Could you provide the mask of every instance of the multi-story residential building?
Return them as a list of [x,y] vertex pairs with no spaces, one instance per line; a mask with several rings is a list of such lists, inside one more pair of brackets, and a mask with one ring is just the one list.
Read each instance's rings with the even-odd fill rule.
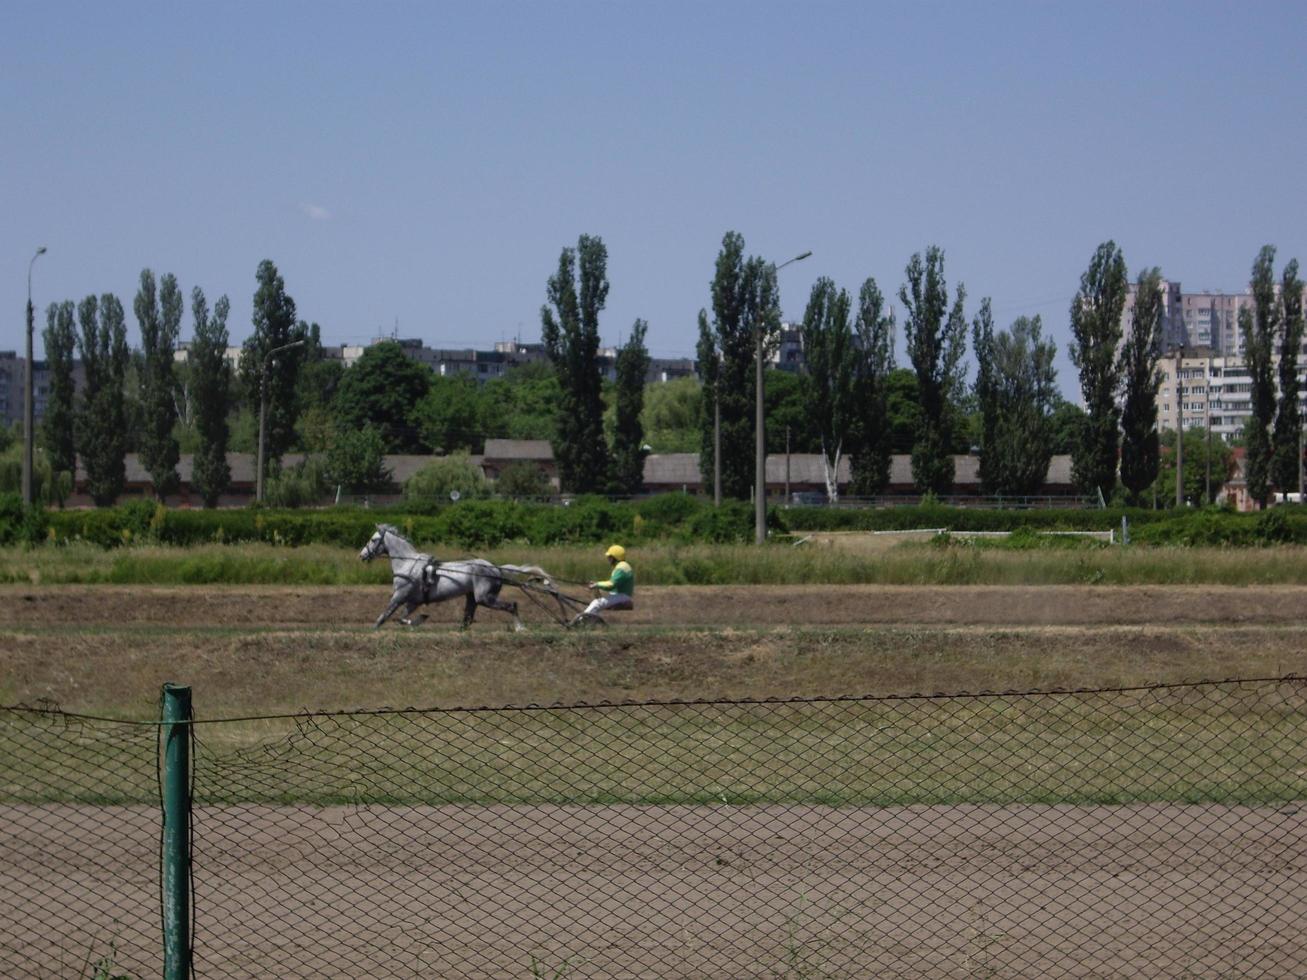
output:
[[[15,351],[0,351],[0,419],[7,427],[23,421],[25,407],[25,372],[26,358],[18,356]],[[50,373],[47,361],[33,360],[33,417],[37,424],[44,417],[50,384]],[[84,369],[80,361],[75,361],[73,375],[75,390],[81,388],[85,379]]]
[[[1163,296],[1163,351],[1168,352],[1181,348],[1203,348],[1224,356],[1243,354],[1243,340],[1239,325],[1240,310],[1254,311],[1254,301],[1250,292],[1226,293],[1207,290],[1191,293],[1183,293],[1180,282],[1164,280],[1162,284]],[[1123,334],[1129,333],[1138,285],[1130,284],[1123,319]]]
[[[1163,306],[1163,334],[1162,347],[1163,351],[1183,346],[1192,346],[1194,342],[1185,334],[1185,322],[1181,311],[1182,295],[1180,283],[1163,280],[1161,286]],[[1133,316],[1138,284],[1130,283],[1122,320],[1122,336],[1128,336],[1132,326]]]
[[[1158,397],[1158,423],[1161,430],[1174,430],[1182,419],[1184,428],[1211,428],[1212,434],[1228,441],[1239,435],[1251,413],[1251,378],[1241,356],[1223,356],[1210,348],[1176,350],[1160,359],[1159,366],[1163,378]],[[1307,359],[1299,361],[1300,414],[1307,418]]]

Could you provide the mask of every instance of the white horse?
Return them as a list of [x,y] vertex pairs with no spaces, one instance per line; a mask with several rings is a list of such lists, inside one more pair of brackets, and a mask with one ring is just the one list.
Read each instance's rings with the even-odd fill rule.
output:
[[377,524],[377,530],[360,552],[360,559],[367,562],[381,555],[389,556],[393,578],[393,594],[387,607],[374,623],[377,629],[403,605],[406,611],[400,623],[416,626],[425,621],[426,615],[412,616],[419,605],[465,596],[465,604],[462,625],[465,629],[472,624],[477,606],[481,605],[507,612],[513,617],[515,630],[522,631],[524,627],[518,615],[518,603],[499,599],[499,592],[506,582],[505,573],[543,580],[546,585],[550,585],[547,573],[535,566],[496,565],[483,559],[468,559],[439,563],[429,555],[420,552],[390,524]]

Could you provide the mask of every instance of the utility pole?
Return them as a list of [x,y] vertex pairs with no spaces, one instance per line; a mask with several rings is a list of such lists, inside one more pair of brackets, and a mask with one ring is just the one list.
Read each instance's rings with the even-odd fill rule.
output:
[[788,505],[790,499],[791,467],[791,451],[790,440],[791,428],[788,424],[785,429],[785,501]]
[[260,379],[260,413],[258,447],[256,466],[256,500],[260,502],[264,500],[265,483],[264,478],[267,401],[267,375],[273,356],[280,352],[303,345],[307,342],[302,339],[273,349],[264,357]]
[[721,504],[721,449],[720,426],[720,407],[719,394],[715,383],[714,388],[714,506],[719,508]]
[[[762,545],[766,540],[766,460],[764,392],[764,368],[763,361],[765,332],[764,322],[760,320],[755,326],[756,338],[756,394],[755,417],[756,440],[755,481],[755,544]],[[807,258],[813,253],[806,251],[772,268],[775,274],[788,265]]]
[[37,258],[46,252],[47,248],[43,245],[38,248],[29,263],[28,286],[28,295],[26,309],[26,359],[24,371],[25,388],[24,399],[24,450],[22,474],[22,495],[24,504],[29,506],[34,503],[33,482],[34,452],[34,421],[33,354],[34,311],[31,295],[32,269]]
[[1175,406],[1176,410],[1175,443],[1175,507],[1184,507],[1184,398],[1183,394],[1184,388],[1180,387],[1180,370],[1184,357],[1184,348],[1180,348],[1179,352],[1175,356]]

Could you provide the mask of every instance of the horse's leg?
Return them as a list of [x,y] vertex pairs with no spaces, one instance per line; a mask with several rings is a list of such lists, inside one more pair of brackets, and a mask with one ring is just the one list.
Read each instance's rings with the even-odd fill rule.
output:
[[485,595],[480,600],[481,604],[491,608],[510,613],[514,621],[514,632],[520,632],[526,630],[518,615],[518,604],[514,601],[500,600],[497,587],[486,591]]
[[424,600],[420,597],[409,599],[406,604],[405,615],[400,621],[403,625],[416,627],[421,625],[428,617],[424,614],[414,617],[413,613]]
[[465,596],[465,608],[462,623],[462,629],[468,629],[472,624],[475,617],[477,602],[473,592],[468,592]]
[[403,595],[396,591],[387,607],[375,622],[374,629],[379,629],[387,619],[389,619],[403,603]]

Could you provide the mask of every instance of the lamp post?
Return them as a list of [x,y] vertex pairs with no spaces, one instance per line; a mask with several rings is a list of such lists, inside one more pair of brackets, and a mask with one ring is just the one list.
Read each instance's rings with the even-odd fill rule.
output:
[[274,355],[283,351],[304,345],[306,341],[302,339],[271,349],[263,359],[260,381],[260,413],[256,479],[256,500],[260,502],[264,501],[264,468],[266,431],[267,389],[266,380],[271,361]]
[[[760,321],[756,326],[756,445],[755,500],[755,544],[762,545],[766,539],[766,481],[765,462],[766,458],[764,396],[764,325]],[[773,272],[777,273],[790,264],[805,259],[811,255],[812,251],[806,251],[778,265],[773,264]]]
[[28,288],[26,311],[26,359],[24,371],[24,451],[22,475],[22,493],[24,504],[33,505],[34,423],[33,358],[34,309],[31,297],[32,269],[37,258],[48,250],[45,246],[39,246],[29,263]]

